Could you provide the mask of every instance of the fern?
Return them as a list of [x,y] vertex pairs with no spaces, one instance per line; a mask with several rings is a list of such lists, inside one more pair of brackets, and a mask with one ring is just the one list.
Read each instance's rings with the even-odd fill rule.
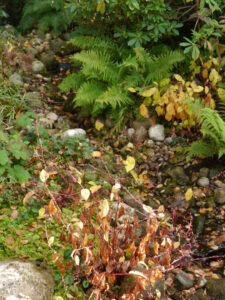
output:
[[74,107],[81,107],[83,111],[89,111],[94,116],[108,110],[114,117],[119,125],[118,128],[125,122],[121,121],[126,119],[125,112],[132,111],[132,106],[135,107],[135,96],[128,91],[130,87],[140,88],[145,84],[150,84],[154,81],[166,77],[172,69],[175,64],[181,61],[183,57],[179,51],[165,53],[159,57],[153,56],[148,52],[141,48],[130,50],[123,47],[118,47],[113,41],[106,39],[101,39],[97,37],[81,36],[77,35],[71,41],[74,45],[83,49],[80,53],[76,53],[71,60],[82,67],[78,74],[73,74],[63,80],[59,87],[63,91],[68,91],[75,88],[77,92],[74,99]]
[[203,140],[196,142],[192,143],[191,147],[189,148],[189,152],[187,158],[188,161],[193,155],[201,155],[207,157],[212,156],[217,153],[218,157],[221,158],[225,153],[225,123],[217,111],[209,108],[204,108],[200,110],[200,115],[198,116],[199,122],[201,126],[201,131],[204,137],[209,138],[209,143],[204,142]]

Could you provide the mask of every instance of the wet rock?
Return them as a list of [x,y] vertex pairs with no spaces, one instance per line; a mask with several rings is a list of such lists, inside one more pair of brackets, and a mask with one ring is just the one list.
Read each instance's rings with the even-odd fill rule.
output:
[[32,72],[36,74],[40,74],[44,72],[45,70],[45,66],[41,61],[37,60],[36,60],[32,62],[32,66],[31,69],[32,67]]
[[189,178],[185,173],[184,169],[182,167],[178,166],[172,169],[173,170],[168,170],[168,174],[179,184],[181,185],[185,185],[189,183]]
[[146,131],[145,127],[142,126],[140,127],[139,128],[135,130],[134,137],[135,142],[143,142],[145,139],[147,135],[147,129]]
[[149,133],[149,137],[154,140],[157,141],[164,141],[165,137],[164,130],[164,126],[159,124],[158,124],[156,125],[155,125],[151,127],[150,126]]
[[110,118],[106,118],[105,123],[106,128],[111,129],[113,126],[113,120]]
[[206,287],[207,295],[211,297],[211,299],[216,300],[225,300],[225,278],[220,279],[208,278],[207,277],[208,283],[207,281]]
[[0,261],[0,300],[19,300],[23,299],[28,300],[51,300],[53,296],[54,288],[54,280],[51,271],[47,265],[41,265],[35,262],[27,262],[16,260],[9,260],[5,261]]
[[135,133],[135,129],[133,128],[128,128],[127,133],[129,141],[130,140],[132,140],[132,137],[133,139]]
[[60,54],[62,50],[62,49],[65,45],[66,44],[65,41],[61,40],[63,39],[58,38],[53,40],[50,43],[50,47],[52,51],[56,54]]
[[48,113],[46,117],[51,120],[53,121],[57,121],[58,117],[58,115],[53,112],[49,112],[51,113]]
[[140,128],[140,127],[144,127],[147,131],[148,130],[152,123],[152,120],[149,119],[145,121],[133,121],[131,125],[131,127],[135,129],[136,130]]
[[75,128],[77,129],[70,129],[64,132],[61,136],[62,138],[66,138],[69,137],[74,138],[81,135],[84,136],[86,135],[86,131],[84,129],[80,128]]
[[184,287],[188,289],[192,287],[193,287],[194,283],[195,282],[191,279],[190,278],[184,271],[181,270],[177,273],[176,278]]
[[40,60],[45,66],[48,71],[51,71],[56,70],[58,63],[58,62],[55,57],[54,52],[50,51],[49,52],[41,54],[40,58],[39,58]]
[[223,188],[217,188],[215,191],[215,202],[219,204],[224,204],[225,202],[225,189]]
[[207,168],[201,168],[199,171],[199,177],[208,177],[209,171],[209,169]]
[[20,74],[16,73],[12,74],[9,78],[9,81],[13,84],[20,86],[23,86],[24,83]]
[[206,177],[202,177],[198,179],[197,184],[201,187],[207,187],[209,184],[209,179]]

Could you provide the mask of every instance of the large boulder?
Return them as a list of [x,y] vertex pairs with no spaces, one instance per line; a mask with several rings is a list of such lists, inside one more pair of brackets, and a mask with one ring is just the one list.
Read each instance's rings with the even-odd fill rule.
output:
[[51,300],[53,296],[54,290],[54,280],[51,272],[48,266],[44,264],[43,265],[37,262],[27,262],[20,260],[8,260],[0,262],[0,300],[10,300],[8,299],[18,300],[24,299],[25,300]]

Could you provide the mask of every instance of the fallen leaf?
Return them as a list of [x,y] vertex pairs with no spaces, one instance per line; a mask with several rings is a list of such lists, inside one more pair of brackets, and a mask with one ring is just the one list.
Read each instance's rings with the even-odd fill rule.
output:
[[125,164],[125,168],[127,173],[131,171],[135,166],[135,159],[133,157],[129,156],[127,156],[127,158],[123,163]]
[[95,128],[99,131],[104,127],[104,125],[100,120],[96,120],[95,124]]
[[49,238],[48,242],[48,246],[51,247],[51,246],[54,242],[54,236],[53,236]]
[[92,157],[96,157],[94,158],[98,157],[102,157],[100,156],[102,155],[100,151],[93,151]]
[[185,196],[186,201],[190,201],[193,195],[193,192],[191,188],[190,188],[186,191]]
[[27,201],[33,196],[35,192],[33,191],[31,191],[27,193],[23,199],[23,205],[26,205]]
[[102,186],[100,185],[92,185],[94,186],[90,187],[90,190],[92,194],[93,194],[99,190]]
[[49,178],[49,174],[43,169],[40,173],[40,180],[44,183],[46,183],[47,179]]
[[109,211],[109,207],[108,200],[106,199],[104,199],[100,206],[100,211],[101,209],[100,213],[100,217],[103,218],[107,216]]
[[81,191],[81,195],[84,200],[88,200],[88,199],[90,195],[90,191],[87,189],[82,189]]

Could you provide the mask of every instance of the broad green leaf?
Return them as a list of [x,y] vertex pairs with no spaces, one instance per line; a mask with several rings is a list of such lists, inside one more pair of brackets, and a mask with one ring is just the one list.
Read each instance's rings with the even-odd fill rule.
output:
[[6,142],[8,140],[6,135],[5,135],[3,131],[0,130],[0,141]]
[[8,156],[8,152],[5,150],[0,150],[0,165],[4,165],[10,161]]
[[9,169],[9,171],[10,175],[16,178],[20,183],[27,182],[30,177],[30,176],[29,172],[24,169],[25,168],[20,165],[14,165],[13,167]]
[[24,151],[22,149],[22,145],[21,145],[17,143],[12,143],[14,144],[10,144],[8,148],[9,150],[13,155],[16,159],[20,159],[21,158],[25,160],[28,159],[28,154]]

